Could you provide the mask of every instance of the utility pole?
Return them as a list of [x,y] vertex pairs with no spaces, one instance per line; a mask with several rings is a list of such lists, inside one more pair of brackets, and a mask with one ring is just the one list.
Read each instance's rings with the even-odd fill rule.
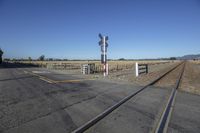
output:
[[108,70],[107,55],[107,49],[108,45],[107,40],[108,42],[108,36],[102,36],[100,33],[99,35],[100,39],[101,39],[99,43],[99,46],[101,46],[101,53],[102,51],[101,56],[101,62],[103,65],[103,74],[104,76],[108,75]]

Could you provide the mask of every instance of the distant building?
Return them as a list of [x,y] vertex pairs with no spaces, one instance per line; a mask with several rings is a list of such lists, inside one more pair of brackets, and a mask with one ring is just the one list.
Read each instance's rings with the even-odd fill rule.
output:
[[0,47],[0,65],[2,62],[2,58],[3,52]]

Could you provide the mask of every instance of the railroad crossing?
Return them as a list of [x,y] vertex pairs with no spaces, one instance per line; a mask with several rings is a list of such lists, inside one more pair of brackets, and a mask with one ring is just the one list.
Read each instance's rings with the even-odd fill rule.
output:
[[[41,133],[45,132],[52,133],[67,133],[91,132],[108,133],[112,132],[119,133],[124,132],[128,133],[137,132],[157,132],[159,133],[164,131],[171,132],[179,131],[184,132],[199,132],[199,111],[200,107],[199,105],[200,99],[198,95],[194,95],[187,93],[179,92],[177,88],[181,82],[182,73],[184,73],[184,69],[185,63],[183,62],[175,65],[157,78],[153,79],[150,83],[145,86],[139,86],[132,84],[122,83],[101,79],[88,80],[84,75],[75,75],[59,73],[54,71],[41,68],[12,66],[8,65],[0,69],[0,89],[1,93],[0,98],[1,105],[0,118],[0,131],[3,133],[36,133],[34,132]],[[157,87],[155,84],[161,80],[168,80],[167,76],[173,73],[175,74],[176,84],[170,87]],[[51,83],[46,81],[61,81],[56,83]],[[68,81],[77,80],[80,80],[76,82],[66,82]]]

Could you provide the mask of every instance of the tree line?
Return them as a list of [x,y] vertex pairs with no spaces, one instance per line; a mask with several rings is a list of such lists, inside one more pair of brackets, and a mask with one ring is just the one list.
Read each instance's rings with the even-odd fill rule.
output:
[[50,58],[45,58],[45,55],[42,55],[40,56],[36,59],[34,59],[30,57],[26,58],[22,58],[18,59],[14,58],[10,59],[12,58],[4,58],[4,61],[67,61],[70,59],[64,59]]
[[0,49],[0,65],[2,62],[2,58],[3,52],[1,48]]

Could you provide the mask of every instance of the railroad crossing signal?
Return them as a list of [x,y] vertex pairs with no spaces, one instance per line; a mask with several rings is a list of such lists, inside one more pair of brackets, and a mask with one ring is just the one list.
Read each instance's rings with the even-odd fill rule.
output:
[[108,45],[107,40],[108,42],[108,36],[102,36],[100,33],[99,36],[101,40],[99,42],[99,46],[101,46],[101,53],[102,51],[101,56],[101,63],[104,64],[104,76],[108,75],[108,71],[107,56],[107,49]]

